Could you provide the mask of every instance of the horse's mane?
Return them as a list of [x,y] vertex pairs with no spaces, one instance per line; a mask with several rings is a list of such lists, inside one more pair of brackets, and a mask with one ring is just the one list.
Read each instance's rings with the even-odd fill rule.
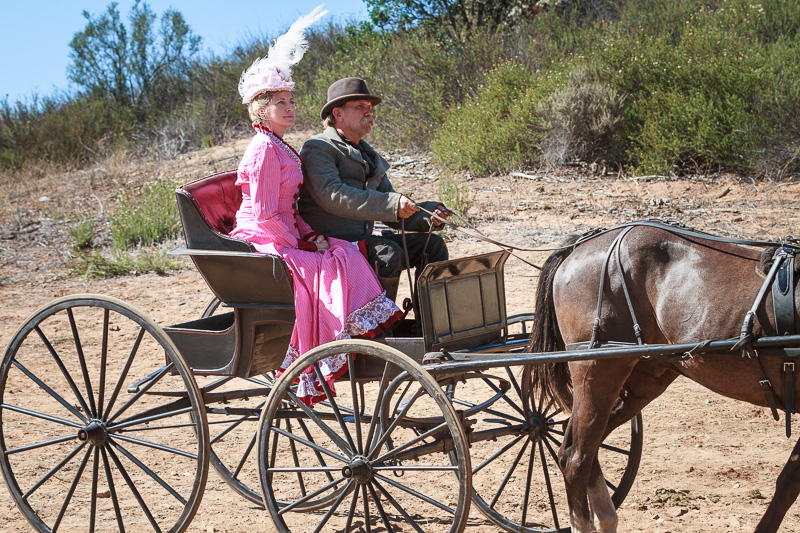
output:
[[[773,246],[765,249],[762,254],[758,263],[755,268],[756,272],[760,277],[765,278],[769,272],[774,262],[774,253],[778,250],[779,246]],[[794,266],[794,274],[800,273],[800,261],[795,261]]]

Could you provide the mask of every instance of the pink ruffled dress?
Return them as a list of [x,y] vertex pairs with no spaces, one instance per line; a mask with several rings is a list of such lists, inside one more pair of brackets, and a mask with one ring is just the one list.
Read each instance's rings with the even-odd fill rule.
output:
[[[236,224],[230,235],[248,241],[261,253],[280,255],[286,263],[292,276],[296,316],[292,337],[281,372],[306,351],[331,341],[356,337],[375,337],[400,318],[402,313],[392,300],[388,299],[365,258],[353,243],[328,237],[330,249],[320,253],[315,251],[317,246],[303,239],[314,232],[297,213],[296,201],[303,179],[300,156],[269,129],[256,127],[256,134],[246,150],[238,169],[237,185],[242,187],[242,202],[236,216]],[[324,400],[325,394],[312,368],[302,374],[296,394],[308,405]],[[320,362],[320,369],[334,392],[333,381],[347,371],[346,353],[331,356]]]

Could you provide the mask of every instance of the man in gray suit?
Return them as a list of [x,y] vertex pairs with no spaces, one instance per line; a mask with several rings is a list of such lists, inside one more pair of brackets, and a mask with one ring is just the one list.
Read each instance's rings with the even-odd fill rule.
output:
[[[369,262],[375,270],[389,298],[395,299],[400,275],[406,264],[401,235],[388,231],[373,236],[375,220],[400,229],[402,221],[406,230],[420,233],[406,234],[409,264],[419,271],[428,262],[442,261],[449,257],[443,238],[429,233],[431,218],[420,206],[445,220],[452,213],[440,202],[423,202],[418,204],[394,190],[387,175],[390,164],[362,139],[372,129],[374,122],[374,107],[383,99],[369,93],[365,81],[359,78],[346,78],[334,82],[328,89],[328,100],[320,114],[326,127],[325,131],[306,141],[300,152],[306,177],[299,197],[299,210],[302,217],[316,232],[354,242],[363,241]],[[442,223],[434,219],[433,229],[441,229]]]

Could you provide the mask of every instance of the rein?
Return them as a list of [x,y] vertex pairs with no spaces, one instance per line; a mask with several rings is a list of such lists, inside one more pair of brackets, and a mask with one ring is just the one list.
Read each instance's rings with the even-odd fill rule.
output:
[[777,246],[791,249],[800,252],[800,242],[792,236],[786,236],[778,242],[727,238],[698,230],[687,226],[677,221],[654,218],[620,224],[611,228],[596,228],[585,232],[572,244],[557,247],[545,248],[528,248],[505,243],[492,238],[486,235],[454,211],[453,215],[460,221],[462,225],[455,224],[418,205],[419,209],[426,213],[441,224],[456,231],[496,246],[525,263],[541,271],[542,267],[527,260],[512,252],[512,250],[528,252],[555,252],[577,247],[581,243],[615,230],[642,226],[663,229],[675,234],[690,237],[694,237],[717,242],[747,246],[766,247]]

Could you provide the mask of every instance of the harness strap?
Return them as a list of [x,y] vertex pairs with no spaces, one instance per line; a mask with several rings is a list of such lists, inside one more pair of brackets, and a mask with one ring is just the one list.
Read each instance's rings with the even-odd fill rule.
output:
[[791,415],[794,405],[794,392],[796,380],[795,364],[794,361],[784,361],[783,369],[784,397],[785,422],[786,428],[786,434],[787,438],[791,436]]
[[790,334],[794,334],[795,330],[794,279],[794,268],[795,254],[794,250],[781,247],[777,250],[775,255],[781,255],[784,259],[776,273],[775,277],[772,284],[772,300],[776,323],[776,329],[779,336]]
[[620,274],[623,290],[629,310],[632,318],[634,333],[637,339],[637,343],[640,345],[644,345],[641,329],[636,316],[625,278],[620,256],[621,252],[620,253],[621,246],[618,245],[616,249],[616,255],[617,267]]
[[767,401],[772,413],[774,420],[778,421],[779,417],[777,409],[777,398],[772,386],[764,371],[757,354],[748,343],[746,347],[742,349],[742,356],[747,358],[751,361],[758,376],[760,386],[765,395]]
[[[603,296],[606,276],[608,269],[608,265],[614,251],[619,245],[622,239],[632,228],[628,227],[617,235],[609,247],[602,266],[599,286],[596,313],[593,325],[592,333],[592,337],[589,344],[589,349],[593,348],[597,345],[602,311]],[[622,283],[625,288],[624,277]],[[628,297],[626,287],[626,298]],[[636,322],[634,316],[634,323]]]

